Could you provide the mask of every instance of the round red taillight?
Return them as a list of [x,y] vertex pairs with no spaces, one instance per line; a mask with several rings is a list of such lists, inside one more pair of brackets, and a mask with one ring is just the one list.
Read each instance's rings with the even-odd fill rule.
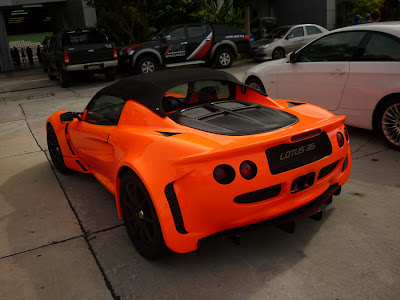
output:
[[235,173],[234,169],[230,166],[225,164],[223,164],[216,167],[213,172],[213,176],[216,181],[221,184],[228,184],[232,182],[235,178]]
[[347,142],[349,142],[349,135],[348,131],[346,127],[344,127],[344,132]]
[[257,166],[251,161],[245,161],[241,163],[240,168],[240,173],[243,178],[248,180],[252,179],[256,176],[257,172]]
[[337,134],[337,140],[339,147],[343,147],[344,143],[344,139],[343,135],[339,132]]

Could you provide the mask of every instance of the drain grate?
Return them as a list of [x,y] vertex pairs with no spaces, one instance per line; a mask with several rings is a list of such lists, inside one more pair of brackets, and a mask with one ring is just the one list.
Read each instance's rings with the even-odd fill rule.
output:
[[54,93],[49,93],[47,94],[34,95],[25,97],[27,98],[27,100],[31,100],[36,99],[45,98],[54,96]]

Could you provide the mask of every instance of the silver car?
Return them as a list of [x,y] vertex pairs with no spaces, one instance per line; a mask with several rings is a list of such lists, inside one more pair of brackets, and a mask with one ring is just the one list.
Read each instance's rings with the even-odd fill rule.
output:
[[316,24],[301,24],[297,25],[291,25],[279,27],[270,32],[266,37],[253,43],[249,56],[256,60],[277,59],[285,57],[285,54],[290,52],[295,51],[316,38],[329,31],[328,30]]

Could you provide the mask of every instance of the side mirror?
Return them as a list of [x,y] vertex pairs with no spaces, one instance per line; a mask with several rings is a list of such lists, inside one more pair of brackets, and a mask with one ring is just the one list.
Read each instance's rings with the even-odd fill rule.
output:
[[288,40],[294,37],[294,35],[292,34],[289,35],[285,38]]
[[73,112],[65,112],[60,115],[60,120],[62,124],[65,124],[73,121],[74,118],[76,118],[80,121],[81,119],[79,115],[79,113]]
[[296,61],[296,53],[293,51],[294,52],[290,52],[287,56],[287,62],[291,63],[295,63]]
[[170,35],[166,35],[168,36],[164,36],[162,39],[162,43],[163,41],[164,43],[170,41],[171,40],[171,36]]
[[73,121],[74,114],[71,112],[65,112],[60,115],[60,120],[62,124],[65,124]]

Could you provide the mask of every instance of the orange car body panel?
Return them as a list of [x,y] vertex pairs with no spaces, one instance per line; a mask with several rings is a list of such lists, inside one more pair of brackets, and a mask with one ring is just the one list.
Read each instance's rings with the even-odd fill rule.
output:
[[[299,120],[296,124],[270,132],[241,136],[219,135],[179,125],[167,117],[162,117],[152,112],[145,106],[132,100],[127,100],[117,126],[99,126],[75,119],[67,125],[60,123],[60,115],[64,110],[54,114],[47,120],[54,128],[64,155],[65,164],[68,168],[81,172],[91,173],[115,196],[119,217],[122,219],[119,202],[119,173],[123,167],[127,167],[134,171],[144,183],[153,201],[160,223],[166,245],[175,252],[182,253],[197,250],[199,240],[221,231],[244,226],[273,218],[297,209],[311,202],[325,192],[333,184],[343,185],[349,178],[351,167],[351,155],[348,141],[340,148],[336,139],[337,131],[344,132],[344,116],[336,116],[321,108],[309,104],[305,104],[289,107],[288,102],[283,100],[274,100],[249,89],[244,94],[239,87],[236,92],[236,99],[252,102],[271,107],[296,115]],[[291,137],[306,132],[310,132],[317,129],[326,132],[332,145],[332,154],[313,163],[275,175],[271,174],[265,152],[268,148],[292,142]],[[295,194],[291,194],[291,184],[295,178],[313,172],[318,173],[321,169],[337,161],[337,165],[331,173],[315,182],[312,186]],[[247,204],[237,203],[233,201],[236,196],[273,186],[281,183],[281,191],[279,195],[267,200]],[[165,187],[173,183],[187,234],[178,233],[165,192]],[[221,185],[213,179],[213,169],[220,164],[229,164],[236,172],[235,180],[231,184]],[[252,160],[258,167],[257,177],[249,181],[240,176],[239,166],[244,160]],[[175,132],[180,134],[166,137],[160,132]],[[349,165],[343,172],[342,167],[347,156]]]

